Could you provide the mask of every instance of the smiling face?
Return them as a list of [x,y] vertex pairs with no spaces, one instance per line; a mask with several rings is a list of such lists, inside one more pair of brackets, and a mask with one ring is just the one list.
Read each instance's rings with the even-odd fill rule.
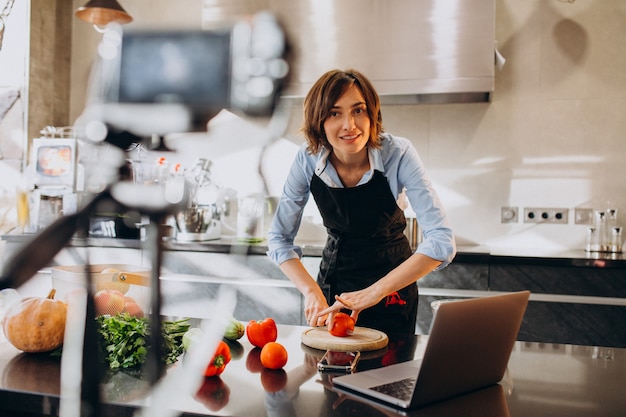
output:
[[[382,147],[382,135],[383,129],[379,98],[373,85],[364,75],[354,69],[342,70],[335,69],[327,72],[320,77],[311,88],[305,98],[303,108],[303,124],[301,130],[305,136],[308,151],[312,154],[317,154],[322,147],[333,148],[327,137],[325,124],[333,119],[331,112],[342,109],[339,101],[349,94],[354,96],[359,101],[364,103],[369,120],[369,134],[362,133],[367,139],[369,136],[368,146],[375,148]],[[329,124],[328,128],[334,127]]]
[[333,149],[333,152],[339,157],[349,157],[366,151],[366,146],[370,137],[370,126],[371,122],[367,110],[366,102],[359,88],[353,84],[351,84],[332,107],[327,118],[324,121],[323,126],[326,137]]

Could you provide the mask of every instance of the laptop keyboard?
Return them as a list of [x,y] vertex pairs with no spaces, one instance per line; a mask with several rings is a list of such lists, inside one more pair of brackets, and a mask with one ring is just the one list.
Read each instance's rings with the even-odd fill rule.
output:
[[401,380],[397,381],[372,387],[370,389],[402,400],[407,401],[412,398],[413,390],[416,382],[416,378],[408,378]]

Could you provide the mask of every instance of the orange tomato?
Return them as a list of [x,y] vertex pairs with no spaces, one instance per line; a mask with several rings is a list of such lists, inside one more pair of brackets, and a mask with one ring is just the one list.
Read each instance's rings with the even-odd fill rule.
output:
[[283,368],[286,364],[288,360],[288,355],[287,351],[284,346],[279,343],[275,342],[269,342],[262,348],[260,356],[261,363],[265,368],[274,369],[279,369]]
[[355,324],[355,320],[351,316],[343,312],[339,312],[335,314],[333,322],[328,330],[334,336],[344,337],[349,335],[353,332]]

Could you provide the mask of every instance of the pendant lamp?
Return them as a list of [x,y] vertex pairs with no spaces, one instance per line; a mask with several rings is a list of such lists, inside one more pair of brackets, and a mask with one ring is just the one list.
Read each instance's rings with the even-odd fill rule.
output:
[[121,24],[131,23],[133,19],[116,0],[91,0],[83,6],[78,8],[75,13],[78,18],[84,21],[92,24],[97,28],[104,28],[108,23],[115,22]]

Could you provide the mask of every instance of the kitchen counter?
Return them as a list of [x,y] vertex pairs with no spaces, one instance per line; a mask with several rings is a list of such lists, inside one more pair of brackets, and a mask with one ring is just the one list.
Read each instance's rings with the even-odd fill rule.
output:
[[[539,250],[529,251],[495,250],[478,246],[459,246],[457,256],[449,267],[429,274],[418,282],[420,296],[416,334],[427,334],[432,320],[431,302],[444,298],[475,297],[501,292],[528,290],[532,291],[531,300],[520,334],[520,340],[535,342],[614,347],[626,348],[626,335],[621,329],[626,321],[626,288],[623,284],[626,261],[623,254],[601,254],[575,250],[545,253]],[[305,325],[303,299],[295,287],[266,255],[267,247],[264,243],[247,245],[226,237],[218,240],[184,243],[169,239],[162,241],[164,250],[161,267],[162,288],[165,308],[172,308],[177,314],[203,318],[206,310],[205,294],[214,294],[222,284],[238,289],[237,317],[242,320],[250,320],[270,314],[283,324]],[[93,264],[108,264],[151,265],[152,254],[139,240],[97,239],[84,240],[74,239],[52,262],[56,265],[76,265],[87,259]],[[304,254],[303,264],[312,276],[317,276],[322,248],[320,242],[301,242]],[[5,259],[20,248],[28,236],[4,236]],[[46,293],[32,279],[20,292],[26,296]],[[50,277],[39,277],[40,283],[49,285]],[[281,305],[266,301],[282,299]]]
[[[510,361],[507,375],[500,385],[409,413],[413,416],[481,415],[523,417],[591,415],[595,417],[621,417],[626,407],[626,398],[623,394],[623,384],[626,371],[626,349],[522,342],[516,342]],[[373,417],[396,415],[391,412],[336,393],[332,385],[332,376],[317,373],[315,363],[323,352],[300,344],[300,335],[307,327],[279,325],[278,341],[285,345],[290,356],[284,371],[268,371],[259,366],[258,349],[253,349],[245,337],[240,340],[235,356],[220,378],[207,378],[197,394],[174,395],[166,402],[179,413],[191,416],[239,416],[243,417],[290,416],[306,417],[310,416]],[[22,354],[6,342],[0,342],[0,415],[12,415],[19,412],[50,416],[59,415],[60,360],[44,355]],[[105,379],[101,386],[105,404],[100,408],[103,416],[130,416],[135,409],[151,402],[147,381],[119,372]],[[408,360],[423,354],[428,336],[415,336],[407,338],[390,338],[390,345],[381,351],[365,352],[358,370],[379,367],[383,363]],[[172,378],[172,367],[164,379]]]
[[[505,263],[535,265],[570,266],[626,269],[626,256],[621,253],[590,253],[583,250],[568,250],[547,253],[540,250],[501,250],[491,249],[484,246],[468,246],[460,245],[457,249],[457,254],[454,261],[468,263]],[[229,253],[229,252],[265,255],[267,247],[264,243],[258,244],[245,245],[231,238],[224,238],[216,241],[181,243],[173,239],[164,241],[164,249],[174,251],[196,251]],[[305,242],[299,242],[303,252],[303,256],[320,257],[324,246],[323,242]]]
[[[496,249],[483,246],[459,245],[454,262],[529,265],[564,266],[581,267],[626,269],[626,255],[622,253],[609,253],[587,252],[583,249],[578,250],[574,249],[548,252],[539,248],[535,249]],[[266,243],[248,244],[242,243],[231,237],[224,237],[219,239],[202,242],[179,242],[171,238],[164,239],[163,248],[167,251],[229,253],[255,255],[266,255],[267,247]],[[137,240],[102,238],[93,238],[88,240],[80,239],[73,239],[70,245],[80,247],[88,246],[92,247],[131,248],[138,249],[142,248],[144,242]],[[304,257],[321,257],[324,242],[313,241],[300,241]],[[13,246],[21,245],[33,236],[31,235],[5,235],[0,238]]]

